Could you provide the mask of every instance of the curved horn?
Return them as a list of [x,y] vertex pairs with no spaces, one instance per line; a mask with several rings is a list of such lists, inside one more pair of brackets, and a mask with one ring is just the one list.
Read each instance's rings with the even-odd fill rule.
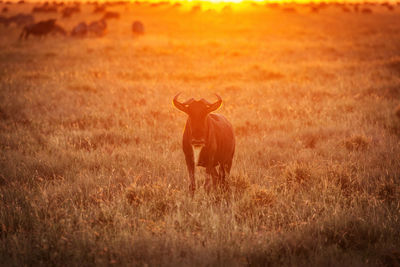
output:
[[195,100],[192,98],[183,103],[183,105],[187,106],[185,105],[189,105]]
[[206,101],[208,105],[208,109],[207,109],[209,113],[214,111],[218,109],[221,106],[222,102],[222,98],[217,94],[215,94],[218,99],[215,103],[211,104]]
[[181,92],[179,93],[174,97],[173,102],[174,106],[178,109],[186,113],[187,113],[188,109],[187,111],[187,106],[184,104],[178,101],[178,98],[181,93]]

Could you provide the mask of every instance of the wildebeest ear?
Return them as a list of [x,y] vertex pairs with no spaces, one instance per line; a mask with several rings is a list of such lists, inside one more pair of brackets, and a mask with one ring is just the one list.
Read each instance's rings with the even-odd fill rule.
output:
[[221,106],[222,102],[222,100],[220,96],[216,94],[215,94],[218,99],[215,103],[211,104],[209,104],[207,109],[208,113],[212,112],[216,110]]
[[174,106],[178,109],[186,113],[188,113],[188,109],[187,105],[184,104],[186,103],[182,103],[178,101],[178,98],[181,93],[181,92],[179,93],[174,97],[173,102]]

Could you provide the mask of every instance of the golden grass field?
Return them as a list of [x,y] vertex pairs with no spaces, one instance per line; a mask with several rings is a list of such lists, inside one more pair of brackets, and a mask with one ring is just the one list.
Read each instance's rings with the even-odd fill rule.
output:
[[[246,4],[221,10],[193,9],[188,6],[132,4],[107,7],[122,14],[120,20],[108,20],[108,33],[102,38],[78,38],[54,36],[17,41],[22,28],[0,26],[0,266],[42,265],[49,266],[270,266],[400,266],[400,5],[391,11],[380,5],[370,5],[373,14],[342,11],[342,6],[330,5],[313,14],[309,6],[288,4],[280,7]],[[227,191],[206,193],[202,185],[205,175],[203,170],[197,170],[198,189],[193,198],[189,193],[189,181],[181,145],[186,115],[173,107],[172,98],[182,90],[182,99],[193,97],[214,101],[213,93],[218,93],[224,101],[218,112],[227,117],[235,128],[236,150]],[[58,18],[57,23],[69,31],[79,22],[99,19],[102,14],[92,14],[93,5],[81,4],[81,13],[63,19],[60,14],[35,14],[36,21],[48,18]],[[10,9],[5,16],[33,10],[33,4],[2,4]],[[134,20],[143,21],[146,33],[142,36],[132,36],[131,25]]]

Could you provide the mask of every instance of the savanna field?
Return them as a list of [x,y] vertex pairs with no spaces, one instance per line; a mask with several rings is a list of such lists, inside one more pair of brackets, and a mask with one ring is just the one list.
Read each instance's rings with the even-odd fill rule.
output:
[[[101,37],[78,37],[51,35],[18,40],[23,27],[0,25],[0,266],[6,266],[271,266],[400,266],[400,5],[363,4],[358,6],[347,4],[312,5],[300,4],[265,5],[248,3],[210,6],[138,3],[106,5],[106,11],[118,12],[121,18],[107,20],[107,33]],[[182,101],[192,97],[215,101],[214,92],[223,98],[222,107],[216,112],[225,115],[233,125],[236,138],[236,151],[227,190],[204,191],[205,170],[196,169],[197,189],[193,197],[189,192],[189,180],[182,148],[182,135],[187,115],[172,106],[172,99],[180,91]],[[93,13],[94,3],[81,3],[80,12],[66,18],[57,13],[34,13],[35,21],[53,18],[68,32],[83,20],[87,23],[101,18],[102,13]],[[11,4],[1,2],[0,9],[9,8],[0,15],[7,17],[20,13],[31,13],[35,3]],[[145,32],[142,36],[133,34],[131,28],[134,20],[143,22]]]

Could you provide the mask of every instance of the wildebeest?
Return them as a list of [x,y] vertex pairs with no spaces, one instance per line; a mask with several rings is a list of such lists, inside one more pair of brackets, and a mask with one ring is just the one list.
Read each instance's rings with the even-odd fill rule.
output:
[[342,7],[342,11],[348,13],[352,12],[351,11],[350,9],[346,7]]
[[103,19],[100,20],[91,22],[88,26],[87,29],[89,33],[93,33],[95,36],[100,37],[105,35],[107,27],[107,24],[105,20]]
[[79,13],[80,11],[80,10],[79,6],[75,6],[71,7],[65,7],[62,11],[62,16],[63,18],[67,18],[71,17],[74,13]]
[[88,29],[88,27],[86,23],[84,22],[82,22],[80,23],[72,29],[71,34],[71,36],[78,37],[82,37],[86,36]]
[[23,38],[28,39],[29,35],[43,36],[48,34],[52,32],[56,32],[60,30],[57,28],[55,23],[56,19],[48,19],[50,20],[40,21],[40,22],[25,26],[22,31],[19,37],[19,40]]
[[66,30],[64,28],[57,24],[56,23],[53,27],[53,28],[51,32],[51,33],[56,34],[60,34],[64,36],[68,35],[67,34]]
[[117,12],[113,12],[109,11],[105,13],[102,18],[103,19],[107,20],[108,19],[118,19],[120,18],[120,14]]
[[372,14],[373,13],[371,9],[369,8],[364,8],[360,11],[364,14]]
[[104,5],[97,5],[93,11],[93,13],[101,13],[106,11],[106,6]]
[[[232,126],[228,120],[223,116],[219,114],[210,114],[221,106],[222,100],[220,96],[216,95],[218,99],[215,103],[210,103],[204,99],[197,101],[192,98],[183,103],[178,101],[179,93],[174,97],[173,102],[176,108],[184,112],[189,116],[187,120],[183,136],[183,150],[185,157],[190,180],[190,190],[193,194],[195,190],[195,165],[205,167],[207,175],[204,187],[208,192],[210,185],[210,175],[216,188],[217,184],[225,185],[225,176],[230,174],[235,147],[235,139]],[[220,169],[217,171],[217,166]]]
[[140,21],[134,21],[132,25],[132,32],[135,34],[144,34],[144,26],[142,22]]
[[33,13],[48,13],[57,12],[57,8],[56,6],[44,5],[42,6],[35,6],[32,10]]
[[34,23],[34,17],[30,14],[26,14],[20,13],[10,17],[9,19],[9,23],[14,23],[19,27],[32,24]]
[[295,8],[291,7],[285,7],[287,8],[283,8],[282,11],[286,13],[297,13],[297,10]]
[[4,16],[0,16],[0,24],[2,24],[7,27],[10,23],[9,18],[8,18]]

